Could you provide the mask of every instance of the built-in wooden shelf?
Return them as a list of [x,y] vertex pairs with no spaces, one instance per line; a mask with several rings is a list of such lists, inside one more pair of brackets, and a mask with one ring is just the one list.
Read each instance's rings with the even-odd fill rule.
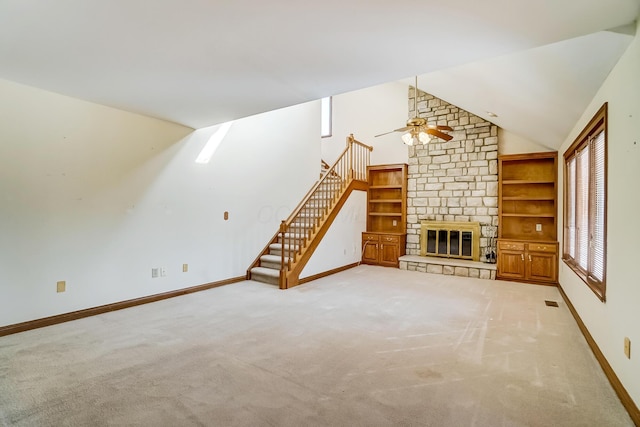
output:
[[502,185],[509,185],[528,184],[555,184],[555,182],[554,181],[544,180],[504,180],[506,181],[502,181]]
[[555,214],[551,213],[532,213],[528,214],[524,213],[503,213],[502,216],[505,217],[517,217],[526,218],[530,217],[537,218],[535,217],[544,218],[555,218]]
[[367,174],[369,186],[367,197],[367,231],[362,235],[363,249],[363,255],[362,262],[368,264],[398,267],[399,263],[398,258],[406,253],[406,215],[407,181],[408,164],[390,164],[388,165],[375,165],[367,167]]
[[557,231],[557,152],[537,153],[499,156],[498,163],[499,180],[498,185],[499,227],[497,277],[501,279],[515,280],[545,284],[557,284],[558,254]]

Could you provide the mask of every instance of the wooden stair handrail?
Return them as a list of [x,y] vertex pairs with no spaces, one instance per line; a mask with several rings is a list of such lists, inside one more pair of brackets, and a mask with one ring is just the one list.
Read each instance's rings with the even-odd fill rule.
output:
[[299,214],[299,212],[303,207],[327,178],[330,175],[336,175],[335,170],[341,159],[352,149],[351,145],[354,144],[361,146],[372,152],[374,148],[356,140],[352,133],[347,139],[347,145],[336,161],[334,163],[307,193],[300,203],[296,207],[286,221],[287,226],[289,226],[294,218]]
[[[352,181],[366,181],[366,168],[369,163],[369,153],[374,148],[356,140],[352,133],[347,139],[347,145],[338,158],[312,187],[303,198],[286,220],[282,221],[278,230],[259,254],[247,270],[247,280],[251,277],[251,269],[260,263],[260,258],[269,252],[271,245],[281,239],[280,289],[287,289],[287,273],[291,271],[296,264],[297,258],[303,254],[309,246],[308,243],[325,221],[332,210],[336,202],[350,186]],[[313,206],[308,204],[317,193],[323,194]],[[296,220],[300,221],[293,232],[291,226]],[[338,184],[328,178],[339,178]],[[307,216],[302,215],[303,208],[307,210]],[[323,206],[319,206],[318,201],[327,203]],[[311,215],[310,210],[317,216]],[[311,255],[307,254],[307,258]]]
[[296,207],[290,215],[285,221],[288,227],[297,216],[300,212],[302,208],[310,199],[316,191],[326,180],[329,175],[334,171],[336,166],[344,155],[348,152],[350,147],[348,145],[338,158],[334,164],[325,173],[315,184],[307,193],[300,203]]
[[348,141],[352,141],[353,143],[361,146],[369,150],[370,152],[373,151],[373,147],[365,144],[361,142],[356,140],[353,136],[353,134],[351,134],[347,139]]

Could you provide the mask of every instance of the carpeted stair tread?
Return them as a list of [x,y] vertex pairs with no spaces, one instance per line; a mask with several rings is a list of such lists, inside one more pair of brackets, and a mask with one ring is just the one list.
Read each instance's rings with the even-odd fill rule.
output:
[[277,278],[279,278],[279,270],[261,267],[255,267],[251,269],[251,273],[254,274],[272,277]]
[[[272,255],[268,254],[266,255],[262,255],[260,258],[261,261],[272,263],[280,263],[282,258],[278,255]],[[285,257],[285,262],[286,262],[290,259],[287,257]]]
[[[274,243],[270,245],[269,244],[269,249],[272,250],[280,251],[281,250],[283,245],[279,243]],[[285,250],[288,251],[293,250],[297,251],[299,249],[299,245],[291,245],[285,244]]]

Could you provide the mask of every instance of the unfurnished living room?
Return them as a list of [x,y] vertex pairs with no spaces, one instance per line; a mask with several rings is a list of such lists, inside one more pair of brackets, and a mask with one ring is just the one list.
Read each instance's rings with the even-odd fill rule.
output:
[[639,0],[484,1],[300,2],[4,0],[0,10],[0,426],[348,426],[640,426],[640,281],[638,277],[640,191],[640,77]]

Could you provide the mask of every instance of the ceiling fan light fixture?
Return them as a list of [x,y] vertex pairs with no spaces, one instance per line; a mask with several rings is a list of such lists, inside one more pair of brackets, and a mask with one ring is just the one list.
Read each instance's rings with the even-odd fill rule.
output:
[[421,131],[418,136],[419,141],[423,144],[427,144],[429,143],[431,139],[429,135],[425,132],[423,132]]
[[410,146],[414,145],[414,137],[412,134],[412,132],[408,132],[404,134],[403,134],[401,138],[404,144]]

